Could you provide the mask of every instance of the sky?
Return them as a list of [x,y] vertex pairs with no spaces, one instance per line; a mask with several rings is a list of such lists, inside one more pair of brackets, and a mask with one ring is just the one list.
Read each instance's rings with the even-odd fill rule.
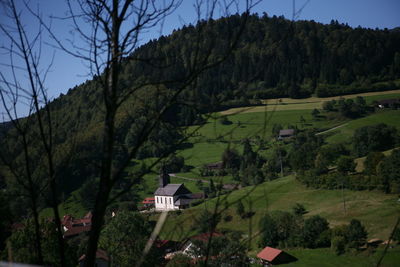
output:
[[[298,14],[297,20],[312,20],[327,24],[333,19],[342,23],[346,23],[352,27],[377,28],[381,29],[388,28],[400,27],[400,0],[295,0],[296,11],[303,7],[302,12]],[[48,90],[48,95],[52,98],[58,97],[61,93],[65,94],[68,90],[90,78],[88,74],[87,64],[81,60],[73,57],[48,45],[44,44],[42,51],[42,62],[44,67],[54,60],[46,80],[46,86]],[[166,35],[185,24],[195,23],[196,19],[192,0],[183,0],[182,5],[163,22],[161,34]],[[293,11],[293,0],[263,0],[251,11],[261,15],[265,12],[270,16],[276,15],[291,19]],[[30,4],[34,9],[39,8],[43,17],[65,15],[66,7],[64,0],[30,0]],[[52,19],[52,28],[61,39],[74,38],[70,23],[63,20]],[[24,11],[23,16],[27,32],[37,32],[33,17],[28,12]],[[142,35],[141,44],[145,43],[149,40],[159,37],[161,27],[157,26],[152,30]],[[5,65],[8,59],[7,54],[0,53],[0,71],[6,75],[10,74]],[[0,34],[0,45],[8,45],[5,36]],[[0,23],[11,23],[8,19],[0,14]],[[26,107],[20,106],[19,114],[26,113]],[[18,8],[22,8],[22,0],[16,0]],[[0,117],[4,110],[0,105]],[[215,17],[222,15],[217,13]]]

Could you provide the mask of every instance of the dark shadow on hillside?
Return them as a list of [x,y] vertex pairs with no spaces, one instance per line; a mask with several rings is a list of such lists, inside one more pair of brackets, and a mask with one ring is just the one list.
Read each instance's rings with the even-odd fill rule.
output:
[[185,142],[187,143],[182,143],[178,146],[177,150],[182,149],[182,150],[184,149],[188,149],[193,147],[193,143],[191,143]]
[[291,255],[286,252],[283,251],[283,252],[279,254],[277,258],[271,263],[274,265],[282,265],[295,262],[299,260],[295,257]]

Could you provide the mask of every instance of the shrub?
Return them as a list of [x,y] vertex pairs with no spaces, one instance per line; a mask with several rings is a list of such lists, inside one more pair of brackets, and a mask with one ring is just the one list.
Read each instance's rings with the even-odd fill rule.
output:
[[335,253],[336,255],[340,255],[344,253],[345,251],[345,244],[346,246],[345,238],[341,236],[336,236],[332,238],[331,243],[331,248]]

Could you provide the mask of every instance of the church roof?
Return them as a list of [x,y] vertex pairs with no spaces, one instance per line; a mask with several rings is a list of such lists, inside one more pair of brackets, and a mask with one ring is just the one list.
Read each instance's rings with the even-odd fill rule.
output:
[[165,196],[172,196],[179,195],[190,194],[191,192],[183,185],[185,184],[169,184],[163,187],[159,187],[154,194],[156,195]]

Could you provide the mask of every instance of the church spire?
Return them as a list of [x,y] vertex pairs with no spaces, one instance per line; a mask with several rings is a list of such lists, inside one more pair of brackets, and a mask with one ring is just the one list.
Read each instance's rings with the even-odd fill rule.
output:
[[161,169],[160,167],[159,184],[160,187],[164,187],[170,183],[170,178],[169,174],[168,174],[166,169],[165,164],[162,164]]

